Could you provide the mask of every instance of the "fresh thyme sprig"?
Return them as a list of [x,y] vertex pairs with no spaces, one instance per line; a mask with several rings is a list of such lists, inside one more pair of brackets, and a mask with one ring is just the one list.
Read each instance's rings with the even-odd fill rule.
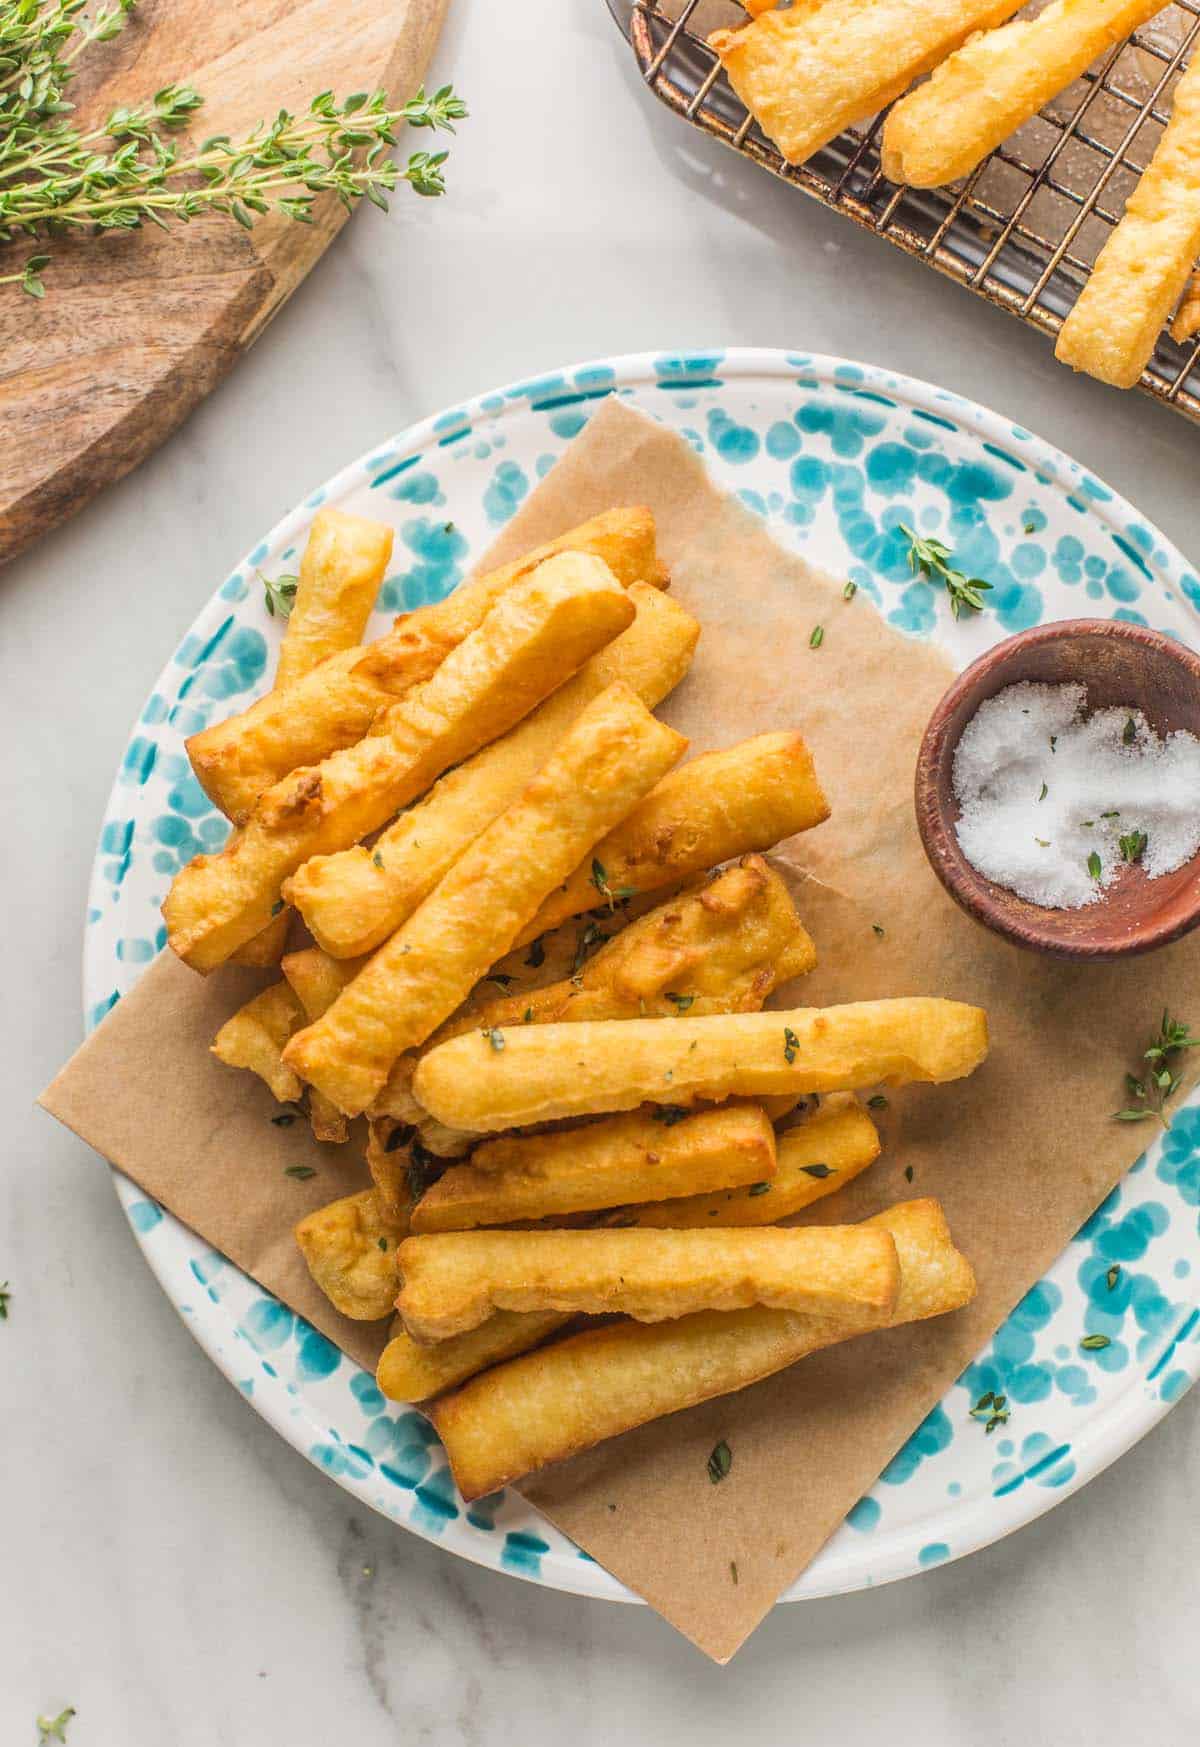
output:
[[7,1320],[9,1313],[9,1304],[12,1296],[9,1286],[9,1282],[5,1281],[0,1286],[0,1320]]
[[1143,1059],[1149,1066],[1141,1079],[1132,1073],[1126,1075],[1126,1087],[1134,1102],[1129,1106],[1115,1113],[1117,1120],[1131,1122],[1155,1118],[1167,1129],[1170,1125],[1164,1112],[1166,1104],[1181,1085],[1181,1075],[1176,1074],[1172,1064],[1180,1053],[1200,1046],[1200,1037],[1193,1036],[1188,1025],[1170,1017],[1168,1011],[1164,1009],[1158,1036],[1144,1052]]
[[906,524],[898,524],[898,529],[909,541],[908,561],[910,570],[914,575],[919,574],[927,580],[943,582],[949,594],[952,615],[957,619],[964,610],[973,612],[982,611],[985,605],[982,594],[992,589],[992,584],[980,578],[968,578],[965,573],[953,567],[950,562],[953,553],[939,540],[922,538]]
[[[228,135],[214,135],[193,150],[172,138],[203,104],[203,97],[189,85],[169,85],[143,104],[118,107],[101,126],[82,130],[72,120],[73,106],[65,95],[84,47],[117,36],[136,0],[117,0],[86,19],[83,0],[0,0],[0,242],[88,231],[139,229],[147,220],[164,228],[215,210],[247,228],[271,210],[310,224],[316,197],[332,193],[348,210],[363,197],[387,211],[389,194],[403,181],[423,197],[443,194],[446,152],[415,151],[402,167],[390,154],[402,125],[452,132],[468,109],[447,84],[428,96],[423,89],[395,110],[383,91],[355,93],[340,103],[329,90],[314,97],[306,112],[281,111],[236,142]],[[41,298],[48,255],[38,251],[0,280]]]
[[73,75],[73,63],[90,43],[107,41],[118,35],[137,0],[117,0],[116,5],[102,6],[90,19],[83,15],[87,0],[6,0],[0,11],[0,124],[22,115],[54,115],[72,107],[64,102],[62,94]]

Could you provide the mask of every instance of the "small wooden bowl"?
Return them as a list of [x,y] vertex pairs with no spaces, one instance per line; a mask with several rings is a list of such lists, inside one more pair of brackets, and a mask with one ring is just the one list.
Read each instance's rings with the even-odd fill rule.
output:
[[1086,683],[1088,710],[1118,705],[1140,708],[1158,735],[1182,728],[1200,736],[1200,657],[1179,643],[1143,627],[1121,621],[1079,619],[1052,623],[1015,635],[984,654],[962,673],[937,705],[923,738],[916,766],[915,799],[918,828],[931,866],[950,895],[974,919],[1023,948],[1073,960],[1106,960],[1147,952],[1176,940],[1200,924],[1200,854],[1170,874],[1150,880],[1139,864],[1128,868],[1097,902],[1075,910],[1040,907],[982,876],[965,857],[954,829],[960,813],[952,788],[952,760],[963,729],[982,703],[1015,682]]

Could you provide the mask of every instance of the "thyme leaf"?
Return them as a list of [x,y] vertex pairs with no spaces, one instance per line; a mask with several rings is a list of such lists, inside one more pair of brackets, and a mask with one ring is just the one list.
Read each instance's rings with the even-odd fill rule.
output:
[[289,574],[283,575],[272,581],[259,570],[257,574],[264,587],[265,607],[269,617],[279,616],[285,620],[290,617],[298,587],[299,576]]
[[724,1480],[730,1472],[732,1464],[732,1454],[728,1441],[722,1440],[711,1451],[707,1461],[707,1471],[710,1480],[714,1485]]
[[54,1718],[40,1715],[35,1719],[40,1735],[39,1747],[44,1747],[51,1742],[65,1743],[67,1726],[77,1713],[75,1707],[67,1706]]

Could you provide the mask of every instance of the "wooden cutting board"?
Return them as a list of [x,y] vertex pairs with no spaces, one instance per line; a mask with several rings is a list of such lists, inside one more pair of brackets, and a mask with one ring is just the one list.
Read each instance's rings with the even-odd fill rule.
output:
[[[319,201],[312,227],[269,215],[249,231],[214,215],[167,234],[156,229],[53,241],[43,302],[12,287],[0,287],[0,563],[86,503],[100,488],[124,475],[168,435],[238,359],[308,272],[348,217],[339,202]],[[417,90],[432,54],[449,0],[151,0],[142,0],[119,39],[86,49],[72,94],[85,118],[101,119],[118,103],[144,99],[169,82],[190,81],[205,97],[194,135],[239,134],[283,108],[303,108],[317,92],[386,89],[398,104]],[[41,246],[20,242],[0,247],[0,273],[12,272]],[[428,146],[431,135],[424,131],[401,139],[399,155]]]

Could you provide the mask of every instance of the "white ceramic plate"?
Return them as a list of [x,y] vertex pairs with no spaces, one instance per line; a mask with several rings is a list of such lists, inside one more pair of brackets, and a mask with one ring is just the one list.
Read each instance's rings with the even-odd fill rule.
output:
[[[1083,615],[1131,618],[1197,644],[1200,584],[1179,553],[1126,503],[1066,457],[1000,416],[925,384],[834,359],[756,350],[623,358],[581,366],[480,397],[390,439],[305,499],[231,572],[169,660],[130,738],[107,810],[91,885],[84,965],[86,1023],[94,1025],[164,944],[158,908],[173,873],[199,850],[217,847],[226,830],[189,773],[183,739],[266,690],[280,625],[266,616],[257,573],[292,569],[313,511],[327,501],[395,523],[397,564],[380,600],[380,620],[448,592],[606,395],[616,394],[683,435],[703,457],[717,483],[740,494],[782,541],[836,574],[848,574],[907,635],[936,638],[961,666],[1003,635],[1044,620]],[[895,1459],[785,1599],[822,1596],[895,1579],[978,1548],[1030,1520],[1098,1473],[1162,1417],[1200,1370],[1198,1207],[1200,1203],[1200,1100],[1191,1100]],[[283,1436],[368,1505],[460,1555],[560,1589],[630,1601],[630,1593],[510,1492],[466,1506],[457,1495],[435,1436],[418,1413],[387,1406],[369,1376],[118,1174],[117,1191],[152,1269],[206,1351]],[[909,576],[899,521],[946,538],[966,568],[995,582],[985,615],[953,623],[943,594]],[[990,1437],[968,1409],[988,1389],[1007,1395],[1013,1417]],[[1102,1351],[1079,1346],[1089,1332],[1110,1337]]]

